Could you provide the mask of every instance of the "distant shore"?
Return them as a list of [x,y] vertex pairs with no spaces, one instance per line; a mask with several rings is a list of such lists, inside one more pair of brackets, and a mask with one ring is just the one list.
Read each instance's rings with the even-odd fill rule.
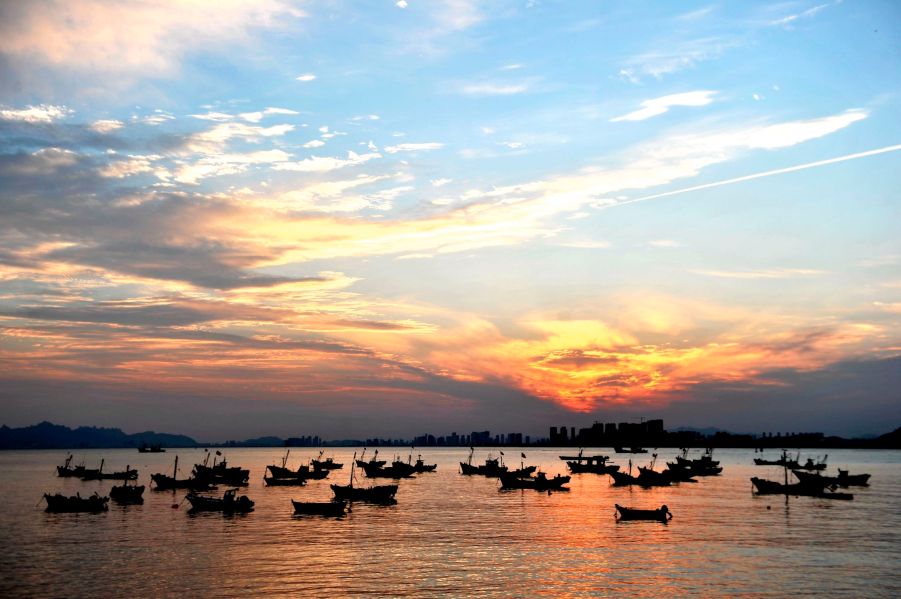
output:
[[901,427],[874,438],[845,438],[814,433],[765,436],[759,436],[718,431],[712,434],[704,434],[695,430],[664,431],[654,436],[580,439],[564,442],[539,439],[526,443],[508,443],[476,442],[440,443],[431,435],[414,439],[355,439],[327,440],[314,436],[283,438],[271,436],[248,439],[243,441],[199,442],[189,436],[149,431],[129,435],[116,428],[85,427],[71,428],[46,422],[20,428],[0,427],[0,450],[29,449],[89,449],[136,448],[144,446],[158,446],[162,448],[229,447],[260,447],[281,448],[304,447],[458,447],[610,447],[676,448],[695,447],[774,449],[791,448],[832,449],[901,449]]

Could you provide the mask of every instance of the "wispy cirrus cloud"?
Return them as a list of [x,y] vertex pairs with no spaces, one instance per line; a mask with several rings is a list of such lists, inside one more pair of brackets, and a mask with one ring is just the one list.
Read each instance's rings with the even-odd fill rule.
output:
[[668,95],[640,102],[641,109],[610,119],[610,122],[635,121],[641,121],[667,113],[673,107],[697,107],[709,105],[713,102],[713,97],[719,92],[707,90],[694,91]]
[[789,268],[769,268],[771,269],[749,270],[743,270],[739,271],[733,270],[710,270],[690,269],[692,273],[711,277],[722,278],[745,279],[782,279],[800,277],[814,276],[826,274],[826,271],[815,269]]
[[445,144],[438,142],[423,142],[419,143],[406,143],[387,146],[384,149],[386,153],[393,154],[403,152],[412,152],[437,150],[443,148]]

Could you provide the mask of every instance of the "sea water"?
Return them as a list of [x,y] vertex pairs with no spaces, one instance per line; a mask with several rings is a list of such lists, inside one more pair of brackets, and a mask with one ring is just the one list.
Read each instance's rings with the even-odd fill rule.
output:
[[[400,481],[395,506],[356,504],[343,519],[293,515],[291,500],[324,501],[331,499],[330,483],[347,484],[354,449],[340,448],[325,450],[345,467],[303,487],[265,487],[263,479],[266,464],[281,464],[284,449],[224,449],[229,464],[251,469],[250,484],[240,491],[257,503],[249,515],[189,514],[184,491],[162,492],[150,490],[150,473],[170,473],[177,454],[182,478],[206,456],[203,449],[173,449],[155,455],[120,449],[75,451],[75,461],[95,469],[104,458],[106,472],[136,467],[146,488],[144,505],[114,505],[102,514],[47,514],[42,493],[107,494],[114,482],[58,478],[54,468],[65,460],[68,451],[0,451],[0,596],[77,597],[245,597],[262,596],[325,597],[348,596],[558,597],[815,596],[846,597],[901,597],[901,451],[828,450],[829,475],[838,467],[873,474],[868,488],[851,488],[853,501],[752,495],[750,476],[784,479],[780,468],[753,466],[753,450],[716,450],[724,474],[666,488],[614,487],[607,475],[574,474],[568,492],[500,491],[498,479],[460,475],[459,464],[470,452],[461,448],[416,448],[427,463],[438,463],[437,471]],[[550,476],[567,471],[558,455],[576,453],[571,449],[504,448],[507,465],[535,464]],[[614,504],[642,508],[668,507],[675,517],[669,522],[616,522]],[[630,457],[635,466],[648,464],[652,455],[615,455],[610,448],[585,449],[585,454],[605,453],[627,471]],[[318,455],[318,449],[292,449],[287,465],[293,468]],[[409,449],[381,448],[380,459],[408,458]],[[675,449],[658,449],[657,470],[676,455]],[[369,480],[359,471],[357,484],[387,484],[385,479]],[[473,462],[483,462],[490,450],[479,448]],[[802,460],[826,450],[801,451]]]

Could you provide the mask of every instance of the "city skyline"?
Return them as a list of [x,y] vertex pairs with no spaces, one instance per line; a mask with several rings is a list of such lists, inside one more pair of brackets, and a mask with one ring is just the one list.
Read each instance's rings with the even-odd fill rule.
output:
[[39,421],[164,430],[205,438],[242,438],[304,430],[327,437],[396,436],[441,422],[446,430],[508,430],[536,436],[554,423],[662,418],[671,426],[713,427],[740,432],[814,430],[848,437],[883,433],[901,424],[901,245],[898,191],[901,187],[901,18],[891,2],[687,3],[429,2],[143,2],[5,3],[0,15],[0,423],[22,427]]

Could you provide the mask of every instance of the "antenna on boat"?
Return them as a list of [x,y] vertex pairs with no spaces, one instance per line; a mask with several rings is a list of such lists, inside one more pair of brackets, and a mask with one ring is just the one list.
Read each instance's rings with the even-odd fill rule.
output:
[[[352,487],[353,485],[354,473],[356,461],[356,452],[354,452],[354,455],[352,460],[352,464],[350,478],[350,486]],[[376,452],[377,454],[377,449]]]

